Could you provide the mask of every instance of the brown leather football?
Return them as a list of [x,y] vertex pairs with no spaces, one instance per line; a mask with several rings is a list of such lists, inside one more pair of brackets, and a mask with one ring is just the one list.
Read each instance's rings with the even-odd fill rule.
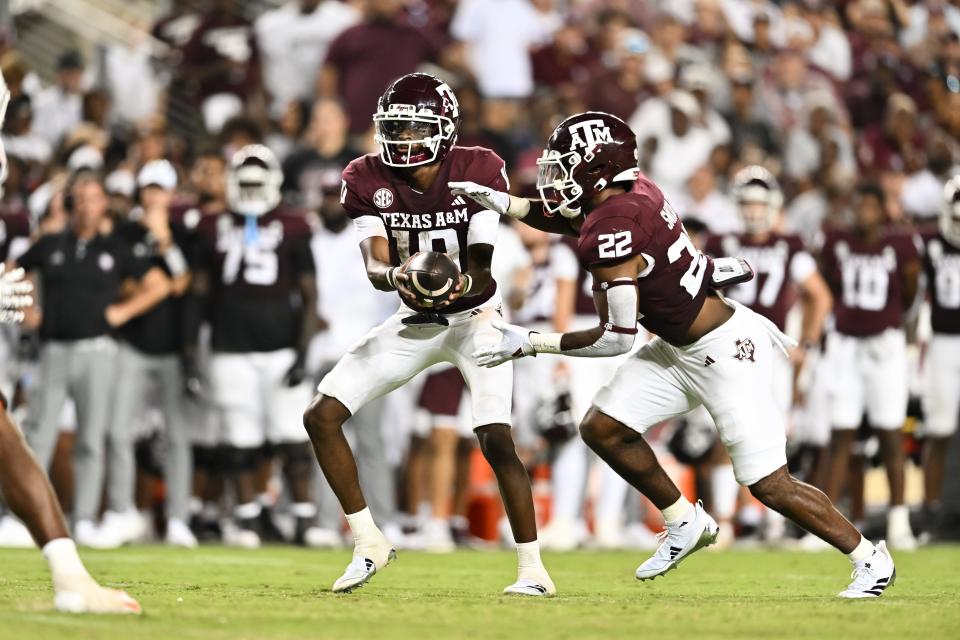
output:
[[413,258],[407,266],[405,273],[410,277],[409,288],[416,295],[418,303],[425,308],[432,308],[448,299],[459,279],[461,273],[456,263],[445,253],[428,251],[420,253]]

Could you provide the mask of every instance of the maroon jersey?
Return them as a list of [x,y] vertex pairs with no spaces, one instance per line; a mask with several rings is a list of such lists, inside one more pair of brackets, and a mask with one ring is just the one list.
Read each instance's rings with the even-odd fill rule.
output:
[[0,210],[0,262],[18,258],[30,245],[30,237],[32,229],[32,221],[28,212],[22,208],[7,210]]
[[931,301],[931,324],[934,332],[948,334],[960,334],[960,248],[952,244],[938,233],[925,238],[925,250],[923,260],[923,266]]
[[851,231],[836,230],[827,232],[822,253],[823,274],[834,294],[834,312],[837,330],[842,334],[864,337],[878,334],[889,328],[902,327],[904,311],[903,296],[904,284],[902,274],[903,265],[919,257],[917,247],[912,236],[898,231],[887,232],[877,241],[869,243]]
[[712,261],[695,248],[685,231],[679,217],[654,183],[642,176],[633,191],[610,198],[589,214],[581,229],[577,253],[581,263],[585,268],[617,262],[636,255],[642,255],[648,266],[637,278],[640,321],[647,330],[676,345],[685,344],[687,331],[696,318],[705,301],[713,268]]
[[295,346],[298,337],[299,306],[296,301],[300,276],[315,271],[310,245],[310,230],[304,218],[299,212],[278,208],[260,217],[248,218],[232,213],[204,216],[196,226],[196,249],[193,263],[196,270],[206,271],[210,281],[209,318],[212,329],[212,346],[214,350],[230,352],[267,352]]
[[[344,171],[341,193],[341,203],[350,217],[372,216],[381,218],[387,231],[391,263],[399,267],[409,256],[421,251],[446,252],[459,266],[462,273],[468,270],[468,233],[472,217],[484,209],[470,198],[452,195],[447,183],[451,181],[471,181],[504,192],[509,191],[504,162],[492,151],[476,147],[454,146],[442,162],[438,177],[425,193],[416,192],[399,174],[382,162],[377,154],[369,154],[352,161]],[[490,299],[496,293],[496,283],[492,282],[482,294],[459,299],[439,312],[452,313],[473,308]]]
[[735,256],[744,258],[754,269],[755,277],[750,281],[725,289],[724,294],[771,320],[782,332],[785,328],[787,315],[796,297],[791,282],[799,284],[817,269],[813,258],[804,250],[802,240],[795,234],[784,235],[774,233],[760,243],[746,234],[713,235],[708,239],[705,251],[713,257]]

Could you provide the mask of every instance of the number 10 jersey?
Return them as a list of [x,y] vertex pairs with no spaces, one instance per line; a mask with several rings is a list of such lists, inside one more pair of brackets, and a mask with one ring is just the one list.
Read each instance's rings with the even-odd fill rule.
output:
[[[377,154],[369,154],[353,160],[343,172],[341,203],[347,213],[355,220],[364,216],[372,216],[383,221],[389,243],[391,264],[399,266],[411,255],[421,251],[435,251],[445,253],[465,272],[469,269],[468,245],[476,242],[476,238],[471,239],[471,227],[475,215],[486,210],[470,198],[452,195],[447,183],[451,181],[471,181],[498,191],[507,192],[509,188],[503,160],[492,151],[483,148],[454,146],[442,161],[439,172],[433,184],[422,193],[413,189],[398,171],[384,164]],[[476,307],[492,298],[497,289],[496,282],[492,282],[482,294],[460,299],[440,312],[446,314],[455,313]]]

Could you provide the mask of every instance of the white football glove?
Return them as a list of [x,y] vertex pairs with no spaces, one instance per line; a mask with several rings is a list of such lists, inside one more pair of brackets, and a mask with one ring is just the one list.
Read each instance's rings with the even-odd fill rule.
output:
[[4,263],[0,263],[0,323],[15,323],[20,322],[25,318],[22,309],[29,307],[34,301],[30,294],[34,291],[32,282],[24,279],[25,273],[23,269],[19,268],[12,271],[6,272]]
[[503,334],[502,338],[499,344],[476,351],[473,355],[478,365],[489,368],[494,367],[511,360],[537,354],[529,340],[530,330],[520,326],[510,324],[499,319],[494,319],[491,324]]
[[448,186],[454,195],[463,195],[473,200],[486,209],[493,211],[501,215],[509,215],[510,202],[510,198],[509,194],[495,190],[489,187],[472,182],[466,181],[462,182],[448,182]]

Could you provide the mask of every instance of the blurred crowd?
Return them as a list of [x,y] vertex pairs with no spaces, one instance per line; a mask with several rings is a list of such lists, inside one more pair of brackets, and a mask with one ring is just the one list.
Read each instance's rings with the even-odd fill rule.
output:
[[[202,331],[197,346],[174,330],[189,304],[168,304],[158,326],[142,327],[158,298],[171,302],[197,293],[170,284],[196,267],[192,238],[202,219],[228,210],[233,153],[253,143],[269,147],[282,169],[281,197],[308,225],[313,294],[291,289],[316,317],[315,330],[294,388],[317,379],[362,335],[396,309],[396,296],[375,291],[367,282],[351,226],[339,202],[340,172],[352,158],[374,150],[371,116],[387,83],[417,69],[438,75],[455,89],[464,119],[457,144],[489,147],[505,159],[515,194],[533,196],[541,145],[560,120],[583,110],[605,110],[626,120],[638,136],[641,169],[661,187],[691,232],[717,236],[743,230],[732,178],[746,165],[762,165],[774,175],[783,194],[782,231],[798,234],[815,255],[825,227],[852,224],[861,186],[870,183],[892,226],[935,227],[947,180],[960,169],[960,2],[943,0],[317,0],[242,2],[238,0],[172,0],[135,45],[70,46],[60,51],[52,78],[41,78],[18,46],[16,20],[5,26],[0,44],[0,67],[13,95],[1,133],[9,165],[0,203],[0,258],[34,267],[64,259],[45,235],[93,229],[136,291],[114,282],[117,300],[102,300],[108,322],[80,321],[90,301],[69,293],[83,269],[44,274],[39,304],[20,329],[5,329],[1,387],[34,449],[49,466],[65,511],[73,512],[78,542],[104,548],[159,535],[182,547],[213,538],[248,546],[281,538],[318,546],[343,544],[340,514],[329,488],[313,473],[310,488],[294,490],[298,457],[268,440],[253,463],[220,454],[216,423],[223,415],[208,380],[210,337]],[[462,406],[463,384],[455,370],[439,370],[356,416],[352,432],[372,512],[396,542],[440,550],[477,537],[496,538],[499,513],[488,505],[493,484],[481,471]],[[533,477],[546,547],[655,545],[644,507],[615,474],[593,462],[574,431],[596,385],[617,365],[542,359],[549,367],[518,362],[515,428]],[[577,328],[596,321],[585,280],[567,245],[529,228],[505,226],[496,251],[496,274],[517,323]],[[680,424],[667,424],[652,434],[658,450],[690,489],[727,512],[719,515],[744,535],[763,529],[762,507],[739,494],[713,438],[676,450]],[[127,351],[150,355],[150,372],[132,374],[119,361]],[[866,518],[861,485],[851,481],[848,493],[855,517]],[[23,538],[17,523],[7,516],[0,524],[0,542]],[[167,285],[156,284],[150,264],[140,264],[145,241]],[[799,388],[794,421],[803,421],[804,390]],[[177,246],[185,263],[175,266],[166,250]],[[803,465],[803,442],[794,442],[796,464]],[[157,384],[132,384],[133,374]],[[180,399],[163,397],[173,384]],[[925,503],[935,511],[939,493]]]

